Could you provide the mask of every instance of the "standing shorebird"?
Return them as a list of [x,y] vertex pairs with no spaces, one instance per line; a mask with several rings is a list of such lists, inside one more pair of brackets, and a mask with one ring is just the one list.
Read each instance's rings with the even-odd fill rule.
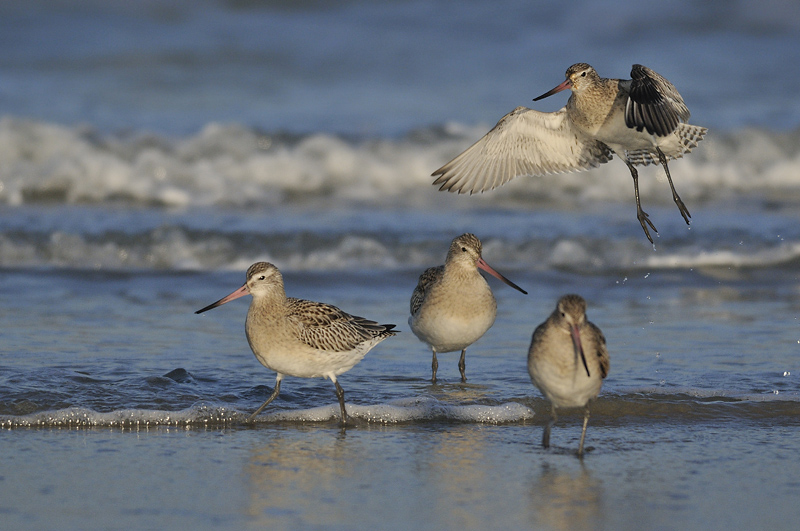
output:
[[342,426],[347,424],[344,393],[336,377],[354,367],[377,344],[396,333],[392,324],[381,324],[359,317],[350,315],[329,304],[286,297],[282,275],[276,266],[266,262],[258,262],[249,267],[246,274],[246,282],[241,288],[212,304],[195,312],[201,313],[248,294],[253,296],[246,320],[246,336],[252,351],[261,364],[278,373],[273,393],[246,421],[251,422],[279,393],[281,381],[285,375],[308,378],[327,377],[334,383],[340,407]]
[[687,124],[690,113],[679,93],[671,83],[655,72],[641,65],[633,65],[630,80],[601,78],[591,65],[577,62],[566,71],[566,80],[548,92],[534,99],[539,100],[569,88],[572,92],[565,107],[551,114],[519,106],[502,118],[493,129],[469,148],[433,173],[441,190],[469,194],[493,189],[520,175],[538,176],[589,169],[610,161],[614,152],[627,164],[633,179],[638,219],[649,241],[654,243],[647,226],[657,233],[655,227],[641,207],[636,166],[660,163],[664,168],[676,205],[688,226],[690,213],[676,192],[667,164],[668,160],[679,158],[697,146],[707,132],[706,128]]
[[459,365],[462,381],[466,383],[465,366],[465,349],[479,339],[494,323],[497,311],[497,304],[489,285],[477,269],[480,268],[521,292],[528,293],[488,265],[481,256],[482,244],[475,235],[467,233],[453,239],[444,265],[429,268],[423,272],[411,298],[409,324],[414,334],[432,348],[432,382],[436,382],[436,377],[438,366],[437,353],[461,350]]
[[551,429],[557,420],[556,408],[584,408],[584,418],[578,453],[582,457],[589,414],[588,402],[598,396],[603,380],[608,374],[610,363],[605,339],[600,329],[586,318],[586,301],[578,295],[565,295],[559,300],[556,308],[546,321],[537,327],[533,334],[528,356],[528,370],[533,383],[551,403],[551,419],[545,427],[542,440],[543,447],[548,449]]

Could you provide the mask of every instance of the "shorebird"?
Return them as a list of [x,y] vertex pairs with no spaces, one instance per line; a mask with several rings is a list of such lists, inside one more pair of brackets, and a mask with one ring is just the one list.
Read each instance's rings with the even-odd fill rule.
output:
[[246,320],[246,336],[252,351],[261,364],[277,373],[276,383],[273,393],[246,421],[250,422],[279,394],[281,382],[285,375],[308,378],[323,377],[331,380],[334,384],[341,411],[341,424],[346,425],[348,417],[345,409],[344,392],[336,377],[352,368],[377,344],[396,333],[392,324],[382,324],[349,314],[330,304],[286,297],[282,275],[275,265],[259,261],[248,268],[245,285],[225,297],[195,312],[201,313],[248,294],[253,296]]
[[466,382],[465,367],[465,349],[479,339],[494,323],[497,311],[497,304],[489,285],[477,269],[482,269],[524,294],[528,293],[490,267],[481,256],[482,244],[475,235],[467,233],[457,237],[452,241],[444,265],[429,268],[423,272],[411,297],[409,324],[414,334],[432,348],[432,382],[436,383],[438,366],[437,353],[461,350],[459,365],[462,382]]
[[600,329],[586,318],[586,301],[578,295],[564,295],[558,302],[556,308],[546,321],[535,329],[528,354],[528,370],[533,383],[551,403],[551,418],[543,431],[542,446],[548,449],[551,429],[557,420],[556,408],[584,408],[584,418],[578,453],[579,457],[583,455],[584,443],[589,416],[588,402],[598,396],[603,380],[608,374],[610,363],[605,339]]
[[658,232],[640,205],[637,165],[662,164],[677,206],[688,226],[691,215],[675,190],[667,164],[668,160],[679,158],[697,146],[707,132],[706,128],[687,124],[690,113],[679,93],[671,83],[654,71],[642,65],[633,65],[630,80],[601,78],[592,66],[578,62],[568,68],[565,81],[534,100],[539,100],[569,88],[573,91],[564,108],[548,114],[520,106],[503,117],[492,130],[465,151],[433,173],[440,190],[470,194],[493,189],[520,175],[542,176],[548,174],[585,170],[609,161],[615,153],[626,163],[633,178],[638,219],[649,241],[654,243],[647,226]]

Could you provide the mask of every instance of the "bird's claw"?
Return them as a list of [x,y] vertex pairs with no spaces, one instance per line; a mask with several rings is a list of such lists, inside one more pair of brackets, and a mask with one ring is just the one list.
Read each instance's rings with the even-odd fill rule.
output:
[[690,225],[690,221],[691,215],[687,208],[679,197],[675,195],[674,200],[681,214],[687,225]]
[[658,231],[650,219],[648,214],[642,210],[640,208],[637,213],[637,217],[641,225],[646,236],[652,245],[654,242],[652,238],[647,226],[649,226],[658,235]]

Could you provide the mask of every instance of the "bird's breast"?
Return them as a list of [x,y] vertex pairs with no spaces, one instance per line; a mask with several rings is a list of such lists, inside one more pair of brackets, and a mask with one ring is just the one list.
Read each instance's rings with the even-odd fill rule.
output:
[[625,97],[615,87],[607,86],[601,86],[570,97],[567,104],[568,115],[574,126],[591,137],[596,137],[599,131],[608,125],[610,121],[614,120],[619,116],[624,124]]
[[481,337],[493,324],[496,318],[497,306],[496,301],[486,281],[478,274],[475,280],[458,283],[443,284],[430,291],[418,313],[408,321],[415,335],[423,341],[433,346],[441,353],[465,348]]

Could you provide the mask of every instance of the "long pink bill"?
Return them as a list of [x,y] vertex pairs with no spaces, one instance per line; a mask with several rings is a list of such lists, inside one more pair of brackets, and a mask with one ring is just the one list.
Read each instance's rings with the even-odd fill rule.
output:
[[577,325],[571,327],[571,333],[575,354],[576,360],[578,356],[581,358],[582,362],[587,374],[587,377],[591,377],[587,362],[585,356],[580,337],[580,333],[579,329]]
[[527,292],[495,270],[490,266],[481,258],[477,261],[477,267],[483,270],[502,281],[508,285],[522,293],[527,295]]
[[197,314],[199,314],[217,307],[231,301],[249,294],[249,289],[246,284],[237,290],[219,300],[195,312]]
[[538,101],[545,98],[569,88],[572,86],[571,81],[568,79],[544,94],[533,99],[533,101]]

